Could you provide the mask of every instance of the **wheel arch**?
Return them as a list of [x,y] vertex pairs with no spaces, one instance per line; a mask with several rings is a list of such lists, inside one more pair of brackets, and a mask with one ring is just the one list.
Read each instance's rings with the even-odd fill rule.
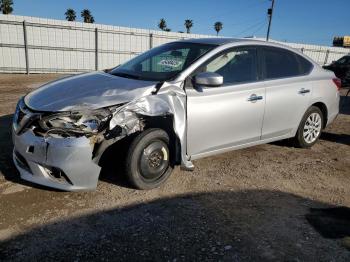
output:
[[142,130],[128,135],[121,139],[116,141],[111,144],[101,153],[101,157],[98,162],[100,166],[104,166],[106,164],[106,160],[110,154],[120,156],[118,157],[123,158],[126,151],[125,151],[136,136],[141,133],[147,130],[157,128],[163,130],[168,134],[169,138],[169,145],[170,155],[174,157],[172,157],[172,164],[177,165],[181,164],[181,145],[180,141],[173,128],[173,115],[165,115],[161,116],[143,116],[142,119],[144,126]]
[[323,116],[324,121],[323,123],[323,127],[321,128],[325,128],[327,124],[328,120],[328,110],[326,104],[322,102],[316,102],[311,105],[312,106],[318,107],[321,111]]
[[145,122],[145,126],[144,130],[147,130],[151,128],[158,128],[163,130],[168,134],[169,138],[169,149],[172,156],[172,160],[173,164],[177,165],[181,164],[181,145],[180,140],[176,134],[173,127],[174,120],[173,119],[173,115],[168,114],[170,115],[157,116],[147,117],[144,118]]

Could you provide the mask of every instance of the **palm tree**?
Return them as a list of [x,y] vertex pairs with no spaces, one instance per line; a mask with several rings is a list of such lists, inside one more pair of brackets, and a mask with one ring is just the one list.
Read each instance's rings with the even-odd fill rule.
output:
[[3,14],[11,14],[13,10],[12,5],[13,5],[13,1],[11,0],[0,0],[0,12],[1,10]]
[[219,33],[223,28],[223,23],[218,21],[219,22],[217,22],[214,24],[214,28],[217,33],[217,37]]
[[167,26],[166,22],[164,18],[160,19],[160,20],[158,24],[158,26],[162,31],[166,31],[167,27]]
[[83,18],[85,23],[94,23],[94,21],[95,21],[93,16],[91,14],[90,10],[86,9],[84,9],[81,13],[81,17]]
[[75,21],[76,19],[76,13],[73,9],[69,8],[65,13],[66,19],[68,21]]
[[184,24],[186,28],[188,34],[189,32],[190,34],[190,30],[193,26],[193,20],[187,19]]

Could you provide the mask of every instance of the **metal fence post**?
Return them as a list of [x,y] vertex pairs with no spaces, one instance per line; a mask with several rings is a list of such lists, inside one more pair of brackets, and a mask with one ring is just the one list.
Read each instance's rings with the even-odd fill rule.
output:
[[26,26],[26,22],[24,19],[23,24],[23,31],[24,41],[25,57],[26,69],[26,73],[28,74],[30,73],[29,64],[28,48],[27,33]]
[[[149,49],[152,49],[153,47],[153,35],[151,32],[149,35]],[[150,72],[152,72],[153,68],[153,61],[154,60],[150,59],[149,64]]]
[[152,49],[153,47],[153,35],[151,32],[149,35],[149,49]]
[[98,62],[98,28],[95,28],[95,70],[97,71],[99,67]]
[[326,65],[328,61],[329,53],[330,52],[329,49],[327,49],[325,58],[324,63],[324,65]]

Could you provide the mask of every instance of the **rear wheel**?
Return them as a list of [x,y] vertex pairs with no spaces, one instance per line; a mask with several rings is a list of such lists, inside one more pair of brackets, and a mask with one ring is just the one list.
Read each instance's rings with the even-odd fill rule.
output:
[[314,106],[311,106],[306,112],[300,124],[296,135],[294,141],[295,139],[295,145],[302,148],[307,148],[312,146],[316,143],[319,138],[320,137],[323,125],[324,118],[322,112],[318,107]]
[[132,142],[128,151],[126,162],[126,172],[129,182],[135,187],[139,189],[151,189],[159,186],[169,177],[173,169],[170,161],[169,140],[169,136],[164,130],[158,129],[148,129],[137,136]]

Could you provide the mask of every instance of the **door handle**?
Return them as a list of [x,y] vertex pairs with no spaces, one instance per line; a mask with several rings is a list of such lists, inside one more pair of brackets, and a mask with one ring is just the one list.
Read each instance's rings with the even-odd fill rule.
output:
[[256,101],[264,99],[263,98],[263,96],[257,96],[256,94],[252,94],[248,99],[248,101],[252,102],[256,102]]
[[309,93],[310,91],[310,89],[306,89],[302,88],[303,89],[300,89],[298,93],[301,94]]

